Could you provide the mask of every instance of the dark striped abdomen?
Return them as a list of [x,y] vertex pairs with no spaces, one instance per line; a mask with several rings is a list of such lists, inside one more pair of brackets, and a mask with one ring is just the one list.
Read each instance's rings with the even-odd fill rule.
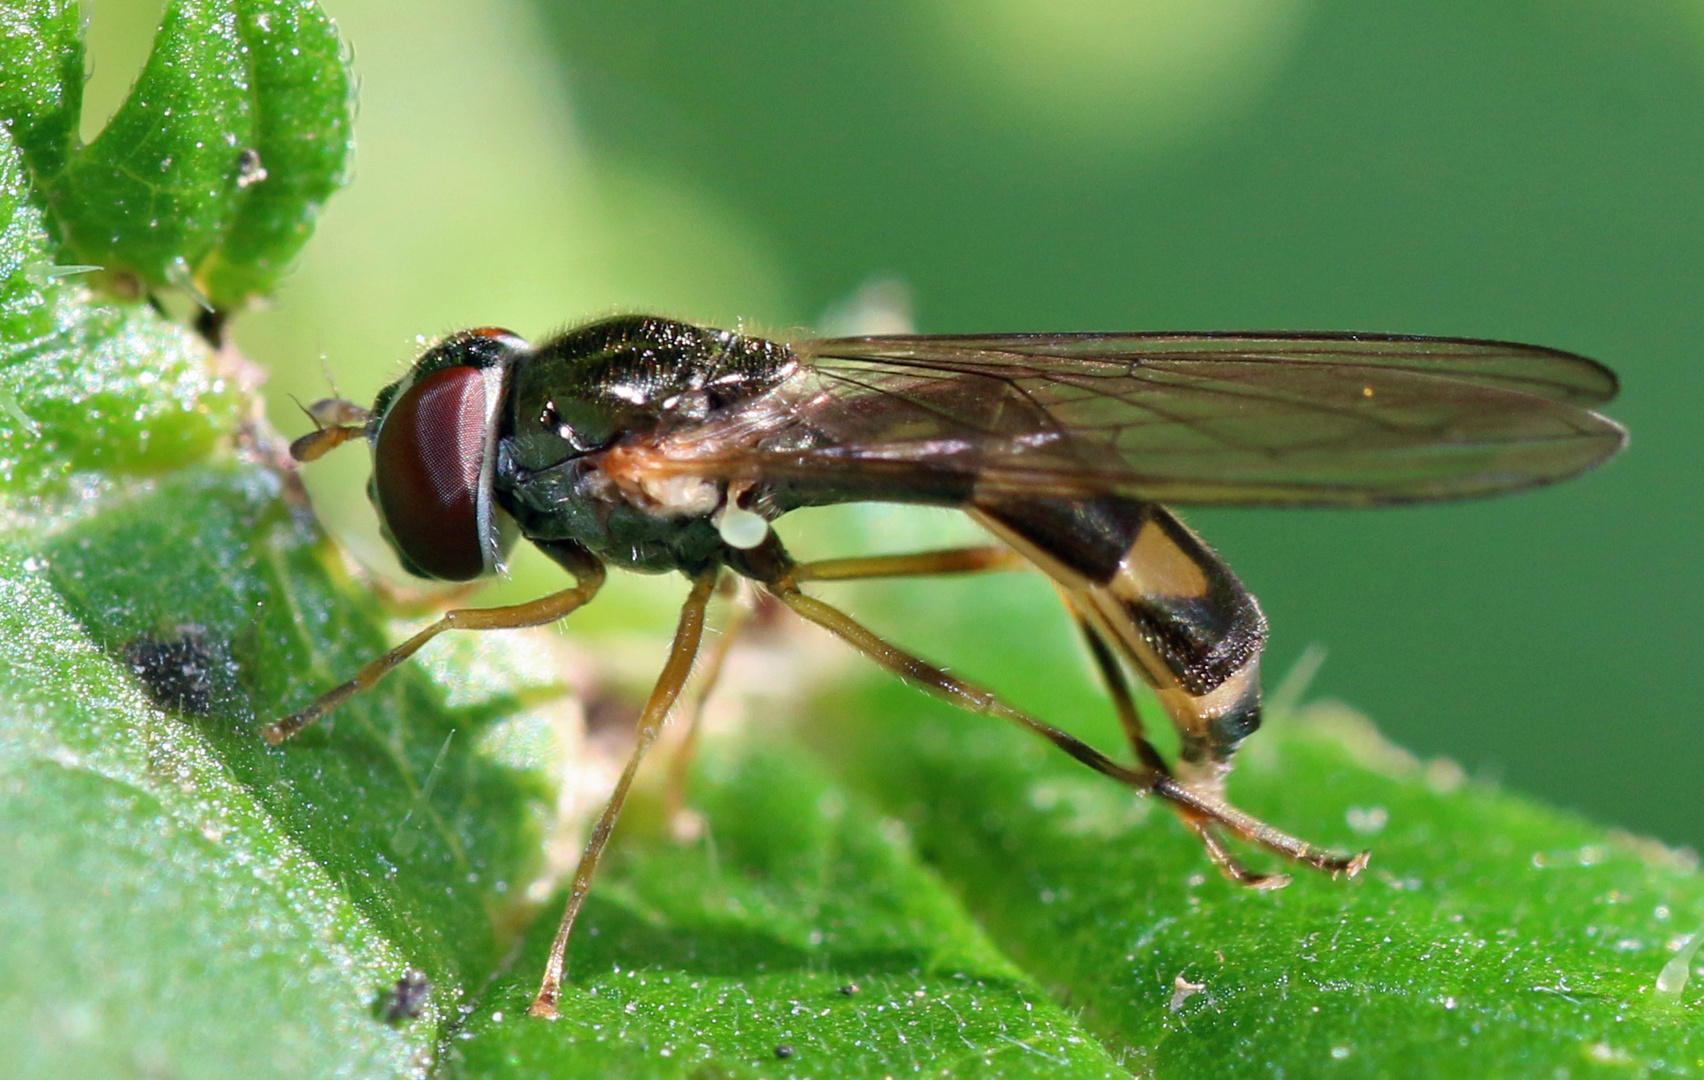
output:
[[972,511],[985,525],[1048,572],[1092,622],[1120,647],[1133,668],[1154,686],[1183,736],[1185,761],[1220,761],[1259,724],[1258,662],[1268,628],[1257,602],[1222,559],[1163,505],[1113,496],[1080,499],[976,498]]

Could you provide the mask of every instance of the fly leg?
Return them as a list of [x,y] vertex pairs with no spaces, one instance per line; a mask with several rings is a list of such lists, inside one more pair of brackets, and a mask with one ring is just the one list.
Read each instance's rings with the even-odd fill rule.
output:
[[716,582],[717,572],[712,570],[694,579],[691,591],[682,608],[677,629],[666,663],[638,721],[635,746],[605,808],[591,833],[571,883],[568,901],[551,946],[541,986],[528,1011],[531,1016],[554,1020],[558,1015],[557,1004],[564,975],[566,951],[572,927],[587,894],[600,857],[620,813],[640,763],[656,739],[667,716],[689,676],[700,645],[708,601]]
[[[794,565],[794,580],[823,580],[846,581],[890,577],[925,576],[1028,568],[1027,562],[1008,548],[987,545],[919,553],[824,560]],[[683,831],[686,785],[690,763],[696,751],[703,709],[718,680],[727,656],[739,634],[746,629],[755,612],[736,598],[728,621],[716,643],[706,652],[693,697],[681,710],[687,715],[685,736],[672,758],[665,793],[665,818],[678,835]],[[727,577],[721,582],[724,588],[735,580]]]
[[[819,561],[795,564],[790,575],[793,581],[858,580],[884,577],[923,576],[1028,569],[1032,565],[1012,549],[999,546],[979,546],[928,552]],[[1125,677],[1104,637],[1092,626],[1069,596],[1061,591],[1061,597],[1083,633],[1096,664],[1111,695],[1123,729],[1139,761],[1162,774],[1170,770],[1145,736],[1144,726]]]
[[602,586],[606,572],[601,564],[588,558],[571,569],[577,581],[573,587],[524,604],[482,609],[454,609],[404,642],[362,667],[353,678],[324,694],[303,710],[274,722],[262,730],[268,744],[277,746],[356,694],[371,687],[440,633],[450,630],[480,630],[519,628],[543,625],[560,620],[591,600]]
[[794,564],[789,572],[793,581],[838,581],[893,577],[920,576],[1026,569],[1031,565],[1012,549],[996,546],[977,546],[908,554],[871,556],[826,560]]
[[1280,874],[1269,878],[1245,870],[1226,852],[1213,829],[1222,829],[1245,841],[1324,872],[1354,877],[1364,868],[1371,856],[1367,850],[1348,857],[1318,848],[1291,836],[1232,805],[1191,790],[1179,781],[1169,776],[1156,781],[1154,791],[1172,803],[1186,824],[1200,837],[1209,857],[1228,877],[1257,888],[1277,888],[1286,883]]
[[1084,616],[1080,608],[1065,593],[1060,594],[1084,636],[1092,657],[1112,699],[1123,730],[1138,760],[1144,765],[1160,773],[1170,775],[1170,768],[1146,737],[1144,724],[1128,683],[1114,653],[1104,637]]
[[704,709],[720,678],[726,659],[737,639],[751,621],[753,611],[737,578],[727,574],[719,583],[719,591],[731,594],[730,613],[719,637],[707,652],[701,665],[695,691],[680,711],[685,714],[685,733],[670,762],[664,797],[664,816],[678,840],[691,836],[689,819],[685,817],[685,791],[690,764],[696,752]]
[[[1127,738],[1140,762],[1171,780],[1171,769],[1146,737],[1143,722],[1123,671],[1105,638],[1082,613],[1081,608],[1062,590],[1061,597],[1077,622],[1111,696]],[[1173,802],[1179,819],[1200,841],[1209,860],[1227,878],[1241,885],[1261,890],[1283,888],[1290,880],[1286,874],[1263,874],[1244,867],[1226,847],[1218,832],[1218,823],[1212,818]]]
[[765,585],[787,608],[833,633],[896,675],[947,701],[976,714],[1006,720],[1045,739],[1085,765],[1142,793],[1153,792],[1188,814],[1211,821],[1239,837],[1282,856],[1326,872],[1355,874],[1365,865],[1367,855],[1346,856],[1321,849],[1273,828],[1241,810],[1190,790],[1166,772],[1142,763],[1134,767],[1120,764],[1075,737],[1004,702],[989,691],[957,677],[890,644],[836,608],[800,592],[784,565]]
[[[1238,884],[1261,891],[1267,891],[1286,887],[1290,882],[1289,875],[1281,873],[1264,874],[1250,870],[1241,864],[1226,847],[1212,820],[1180,808],[1177,812],[1180,820],[1199,840],[1208,858],[1224,877]],[[1352,876],[1361,869],[1356,863],[1365,864],[1365,852],[1342,868]]]

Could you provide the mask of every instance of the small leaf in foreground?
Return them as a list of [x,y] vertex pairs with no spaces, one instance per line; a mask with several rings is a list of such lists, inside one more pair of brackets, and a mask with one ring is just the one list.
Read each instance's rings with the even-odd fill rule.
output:
[[21,155],[5,128],[0,126],[0,364],[11,359],[51,332],[53,327],[49,271],[52,250],[40,210],[32,201],[32,185]]
[[6,77],[0,80],[0,121],[24,153],[31,169],[40,177],[50,179],[62,170],[76,146],[84,83],[82,14],[75,0],[26,0],[0,5],[0,66]]
[[253,154],[238,166],[239,207],[224,239],[196,274],[206,294],[218,308],[235,309],[252,296],[269,293],[310,236],[321,206],[344,182],[351,152],[354,103],[353,84],[335,26],[313,0],[244,0],[238,29],[247,48],[257,106]]
[[0,382],[0,490],[35,494],[60,490],[77,473],[100,468],[115,474],[162,470],[196,461],[229,436],[239,414],[240,398],[232,379],[216,371],[206,344],[145,306],[97,302],[86,288],[60,281],[40,210],[32,203],[27,175],[18,153],[0,129]]
[[47,196],[69,252],[81,261],[132,272],[150,285],[187,284],[189,273],[214,246],[233,217],[241,151],[253,145],[255,122],[251,77],[238,28],[237,0],[173,0],[167,9],[151,54],[131,93],[98,136],[47,187]]
[[[251,297],[271,291],[310,235],[321,205],[345,179],[352,144],[353,86],[336,28],[313,0],[171,0],[142,73],[125,102],[91,144],[72,154],[68,143],[49,143],[59,113],[38,122],[25,115],[28,151],[69,254],[114,273],[133,275],[150,288],[189,287],[220,310],[238,309]],[[80,65],[80,40],[66,37],[45,7],[36,20],[21,19],[22,37],[12,50],[42,68],[51,59]],[[75,128],[75,102],[62,93],[71,122]],[[49,77],[32,73],[32,85],[49,86]],[[33,99],[19,98],[17,108],[31,108]],[[28,51],[21,42],[41,42]]]

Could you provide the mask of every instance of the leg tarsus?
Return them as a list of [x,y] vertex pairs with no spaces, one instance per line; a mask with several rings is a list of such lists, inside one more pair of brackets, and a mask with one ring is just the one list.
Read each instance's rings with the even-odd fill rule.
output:
[[1290,835],[1227,803],[1201,795],[1171,777],[1163,777],[1155,785],[1155,792],[1175,805],[1180,813],[1215,823],[1234,836],[1291,860],[1333,875],[1343,874],[1354,878],[1370,860],[1370,852],[1365,851],[1349,856],[1317,847]]
[[1229,880],[1257,891],[1271,891],[1290,885],[1290,875],[1281,873],[1267,874],[1253,871],[1242,865],[1224,844],[1213,822],[1180,811],[1179,816],[1186,826],[1200,841],[1210,862]]

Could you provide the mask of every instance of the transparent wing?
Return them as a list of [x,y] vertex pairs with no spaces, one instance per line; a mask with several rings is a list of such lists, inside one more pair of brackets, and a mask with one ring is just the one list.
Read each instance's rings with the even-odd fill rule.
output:
[[696,459],[722,459],[716,471],[846,490],[973,490],[978,493],[1117,493],[1180,504],[1361,505],[1473,497],[1552,482],[1587,470],[1616,452],[1626,437],[1620,426],[1590,410],[1616,394],[1616,377],[1594,361],[1554,350],[1504,342],[1356,334],[1211,333],[863,337],[812,341],[797,346],[804,365],[777,393],[762,424],[746,416],[697,444]]

